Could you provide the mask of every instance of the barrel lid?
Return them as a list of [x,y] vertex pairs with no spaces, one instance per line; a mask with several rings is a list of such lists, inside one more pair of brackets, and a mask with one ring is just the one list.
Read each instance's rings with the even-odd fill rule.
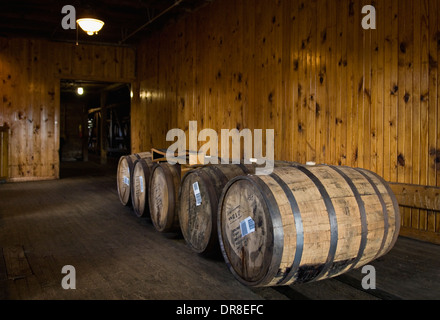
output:
[[[139,159],[135,161],[132,177],[131,190],[131,194],[134,212],[138,217],[142,217],[149,213],[148,202],[148,190],[149,174],[147,177],[145,174],[143,163],[146,163],[144,159]],[[147,175],[149,172],[147,170]]]
[[210,241],[212,231],[213,217],[217,217],[212,206],[216,196],[212,192],[209,187],[209,180],[207,184],[200,174],[201,170],[197,170],[185,175],[181,185],[179,199],[179,220],[182,233],[188,245],[197,253],[202,253],[206,251]]
[[239,281],[249,286],[257,286],[262,285],[276,273],[274,258],[281,257],[278,253],[279,241],[274,233],[271,201],[270,200],[270,190],[266,190],[258,177],[249,175],[235,178],[226,185],[219,203],[218,218],[218,231],[222,253],[229,269]]
[[124,206],[130,203],[130,185],[131,175],[129,163],[126,156],[122,156],[119,160],[118,164],[117,173],[117,183],[118,195],[121,202]]
[[152,170],[150,179],[149,192],[149,201],[150,213],[152,221],[156,229],[161,232],[167,229],[168,226],[167,215],[171,201],[170,200],[170,193],[168,189],[169,182],[162,166],[155,165]]

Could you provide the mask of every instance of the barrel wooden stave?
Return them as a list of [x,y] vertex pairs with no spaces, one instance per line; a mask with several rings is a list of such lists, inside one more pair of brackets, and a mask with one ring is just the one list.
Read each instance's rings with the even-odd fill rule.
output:
[[[289,168],[276,168],[273,174],[266,176],[256,176],[238,177],[229,182],[223,191],[219,206],[218,220],[219,236],[222,251],[229,268],[239,281],[251,286],[271,286],[314,281],[330,278],[366,264],[388,252],[394,244],[399,230],[399,212],[395,198],[383,180],[376,175],[365,170],[343,167],[319,166],[297,166]],[[248,216],[252,218],[256,226],[254,232],[242,237],[240,233],[239,224]]]
[[122,205],[127,206],[130,204],[130,185],[129,183],[131,174],[130,169],[129,160],[124,156],[122,157],[121,157],[118,163],[117,176],[117,187],[119,199],[122,204]]
[[163,233],[176,232],[180,231],[179,219],[177,211],[177,202],[181,177],[180,164],[172,165],[166,162],[157,163],[152,167],[149,185],[149,200],[150,216],[156,230]]

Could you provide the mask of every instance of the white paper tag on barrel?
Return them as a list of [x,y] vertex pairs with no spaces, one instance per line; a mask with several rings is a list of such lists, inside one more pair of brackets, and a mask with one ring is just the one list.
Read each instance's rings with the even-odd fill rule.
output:
[[240,228],[242,236],[243,237],[244,237],[249,234],[255,232],[255,224],[254,220],[250,217],[247,218],[240,222]]
[[144,187],[143,178],[144,177],[140,176],[139,177],[140,190],[143,194],[144,192]]
[[196,206],[200,206],[202,202],[202,200],[199,187],[198,182],[195,182],[193,185],[193,189],[196,201]]
[[[125,174],[123,177],[123,183],[128,186],[130,185],[130,181],[129,177],[128,178]],[[127,168],[127,172],[128,176],[130,176],[130,170],[128,166]]]

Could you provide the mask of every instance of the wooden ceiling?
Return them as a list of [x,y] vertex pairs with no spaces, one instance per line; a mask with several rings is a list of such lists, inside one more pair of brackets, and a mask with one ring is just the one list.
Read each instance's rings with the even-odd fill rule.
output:
[[74,80],[68,79],[70,80],[61,80],[60,84],[60,88],[61,92],[68,93],[76,93],[78,87],[84,87],[84,94],[99,94],[106,91],[115,91],[120,89],[124,87],[129,87],[129,84],[125,83],[117,83],[98,81]]
[[201,6],[214,0],[97,0],[93,1],[77,0],[62,1],[56,0],[15,0],[3,3],[0,12],[0,36],[9,37],[43,38],[56,41],[76,42],[77,36],[76,30],[63,30],[61,23],[64,16],[61,12],[63,6],[68,4],[75,6],[77,17],[84,8],[92,9],[105,23],[104,27],[97,35],[89,36],[79,28],[78,33],[78,39],[80,43],[97,43],[123,45],[133,44],[148,32],[195,10]]

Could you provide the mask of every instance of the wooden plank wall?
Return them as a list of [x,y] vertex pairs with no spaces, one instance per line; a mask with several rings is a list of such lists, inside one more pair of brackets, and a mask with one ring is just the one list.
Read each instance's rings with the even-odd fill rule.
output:
[[1,126],[0,127],[0,182],[3,182],[7,180],[8,176],[8,152],[9,142],[8,144],[9,138],[9,128]]
[[58,154],[59,142],[60,79],[96,80],[105,81],[132,82],[135,78],[135,68],[136,50],[131,48],[105,46],[79,45],[64,43],[58,43],[34,39],[12,39],[0,38],[0,126],[5,125],[9,126],[9,181],[19,181],[53,179],[59,177],[59,158]]
[[[353,0],[349,1],[319,0],[264,1],[252,0],[217,0],[193,14],[168,26],[144,41],[139,47],[138,66],[139,91],[145,93],[134,108],[140,116],[133,133],[141,133],[132,146],[136,150],[170,146],[165,140],[166,131],[172,128],[181,128],[187,132],[189,120],[197,120],[199,131],[204,128],[220,129],[247,128],[275,129],[275,155],[279,159],[303,162],[308,161],[365,168],[376,172],[388,181],[421,185],[440,186],[440,124],[438,70],[440,55],[440,0]],[[440,212],[402,208],[402,233],[439,240],[440,228]],[[360,24],[363,18],[362,7],[371,4],[375,5],[377,29],[365,31]]]

